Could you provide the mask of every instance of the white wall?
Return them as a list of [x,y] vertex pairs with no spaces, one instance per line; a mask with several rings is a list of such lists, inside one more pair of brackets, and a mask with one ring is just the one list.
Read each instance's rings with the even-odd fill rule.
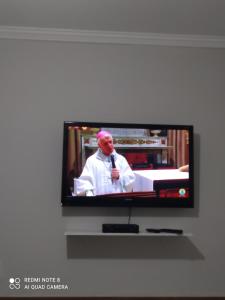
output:
[[[187,48],[68,43],[0,40],[0,188],[1,194],[0,225],[0,296],[170,296],[225,296],[225,242],[224,238],[225,218],[224,188],[225,146],[224,134],[225,126],[224,116],[225,106],[225,50]],[[60,204],[63,120],[180,124],[193,124],[195,128],[195,157],[196,209],[169,209],[135,208],[132,212],[132,221],[139,224],[143,230],[146,226],[177,227],[193,233],[192,238],[82,238],[66,239],[63,232],[69,229],[100,230],[102,222],[127,221],[127,208],[62,208]],[[68,284],[69,291],[36,290],[9,290],[8,281],[10,277],[29,277],[60,277],[63,284]]]

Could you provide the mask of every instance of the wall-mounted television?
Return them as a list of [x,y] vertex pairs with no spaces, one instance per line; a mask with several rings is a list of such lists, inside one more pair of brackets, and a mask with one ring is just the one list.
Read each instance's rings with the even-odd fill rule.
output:
[[193,125],[167,125],[145,124],[103,123],[64,121],[63,142],[62,185],[61,201],[63,206],[126,206],[149,207],[193,207],[194,203],[193,196],[194,192],[193,187]]

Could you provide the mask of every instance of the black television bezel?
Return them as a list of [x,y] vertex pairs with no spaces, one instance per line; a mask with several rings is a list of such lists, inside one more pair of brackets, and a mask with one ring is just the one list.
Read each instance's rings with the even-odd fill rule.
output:
[[[173,125],[171,124],[167,125],[163,124],[121,123],[95,122],[73,121],[64,121],[63,138],[63,149],[62,172],[61,199],[61,205],[64,206],[101,207],[161,207],[194,208],[194,159],[193,155],[194,147],[193,143],[194,141],[193,125]],[[152,129],[150,130],[156,129],[167,130],[165,129],[184,130],[188,130],[189,134],[189,186],[190,190],[188,199],[181,200],[181,198],[158,198],[144,199],[140,197],[132,197],[124,198],[114,197],[96,196],[89,197],[85,196],[66,196],[67,183],[67,172],[66,168],[67,164],[68,131],[69,126],[83,126],[101,128],[129,128]]]

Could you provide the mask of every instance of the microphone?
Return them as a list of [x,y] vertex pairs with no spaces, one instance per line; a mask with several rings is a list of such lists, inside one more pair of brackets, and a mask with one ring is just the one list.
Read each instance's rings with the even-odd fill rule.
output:
[[115,162],[114,155],[111,155],[110,158],[111,158],[112,168],[116,168]]
[[[115,161],[114,156],[115,155],[112,155],[110,156],[112,165],[112,169],[116,169]],[[112,178],[112,182],[113,184],[114,180],[118,180],[119,178],[119,173],[117,178],[116,179],[114,174],[113,176],[115,177]]]

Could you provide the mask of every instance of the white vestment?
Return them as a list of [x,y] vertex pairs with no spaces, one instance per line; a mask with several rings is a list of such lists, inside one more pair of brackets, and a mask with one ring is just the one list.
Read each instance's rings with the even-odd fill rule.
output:
[[74,191],[75,195],[79,195],[80,193],[84,193],[87,195],[98,195],[115,193],[128,192],[132,191],[133,184],[135,177],[128,163],[125,158],[114,150],[112,154],[114,157],[116,167],[120,172],[119,179],[112,180],[111,174],[112,170],[112,164],[110,156],[105,156],[99,148],[97,152],[90,156],[87,160],[80,177],[74,179]]

